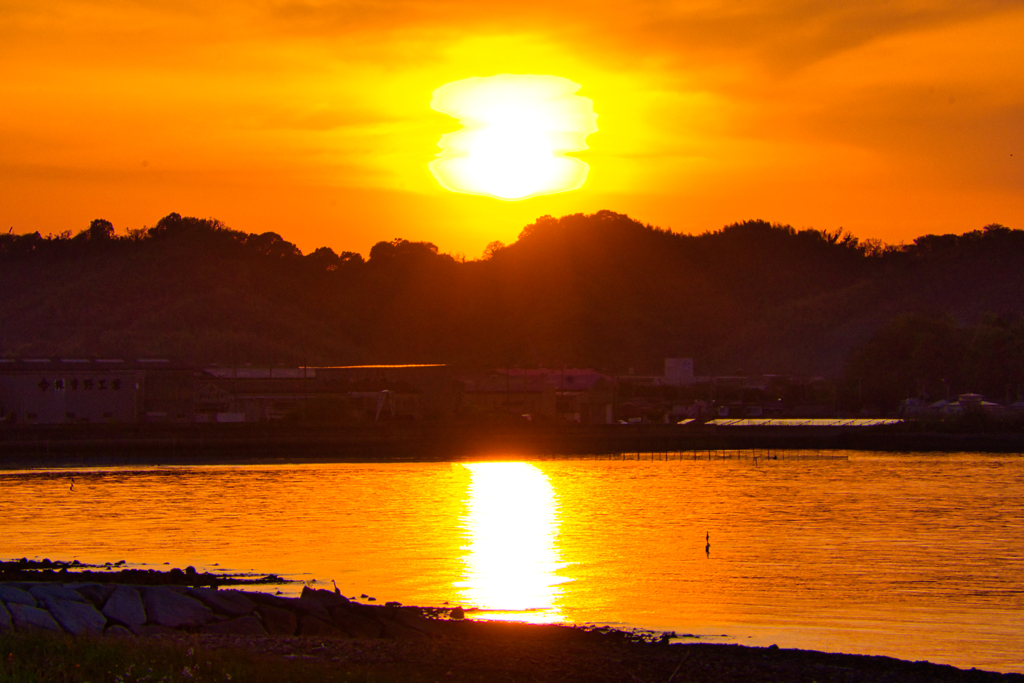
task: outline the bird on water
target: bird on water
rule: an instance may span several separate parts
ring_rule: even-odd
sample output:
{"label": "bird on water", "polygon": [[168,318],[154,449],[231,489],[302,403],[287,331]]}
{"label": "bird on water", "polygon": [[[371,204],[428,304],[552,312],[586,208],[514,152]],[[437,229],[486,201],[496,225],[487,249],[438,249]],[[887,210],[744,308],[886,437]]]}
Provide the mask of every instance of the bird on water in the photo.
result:
{"label": "bird on water", "polygon": [[705,551],[707,556],[709,557],[710,553],[710,547],[709,532],[706,532],[706,542]]}
{"label": "bird on water", "polygon": [[71,477],[71,484],[69,489],[70,491],[74,491],[74,486],[75,482],[73,477]]}

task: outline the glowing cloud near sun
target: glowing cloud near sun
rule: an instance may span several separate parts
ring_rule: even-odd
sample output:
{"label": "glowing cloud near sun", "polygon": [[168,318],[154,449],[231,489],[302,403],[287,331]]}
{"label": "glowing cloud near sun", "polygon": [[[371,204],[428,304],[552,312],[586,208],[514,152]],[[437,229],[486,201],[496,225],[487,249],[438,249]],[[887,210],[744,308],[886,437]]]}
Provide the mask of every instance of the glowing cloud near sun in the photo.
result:
{"label": "glowing cloud near sun", "polygon": [[565,154],[587,149],[586,137],[598,130],[592,100],[575,94],[582,86],[564,78],[542,75],[502,74],[497,76],[469,78],[448,83],[434,90],[430,108],[459,120],[464,128],[441,136],[438,145],[442,150],[429,165],[430,171],[442,187],[454,192],[491,196],[508,201],[578,189],[586,182],[589,167],[585,162]]}

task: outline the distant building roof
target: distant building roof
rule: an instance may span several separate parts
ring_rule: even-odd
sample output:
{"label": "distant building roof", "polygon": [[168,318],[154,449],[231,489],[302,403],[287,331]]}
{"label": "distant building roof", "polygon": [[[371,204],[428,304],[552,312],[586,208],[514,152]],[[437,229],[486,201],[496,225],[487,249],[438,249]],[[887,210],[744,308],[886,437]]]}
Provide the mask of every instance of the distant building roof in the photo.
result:
{"label": "distant building roof", "polygon": [[446,367],[446,364],[376,364],[374,365],[360,365],[338,366],[321,366],[321,369],[385,369],[416,368]]}
{"label": "distant building roof", "polygon": [[568,368],[562,369],[550,369],[546,368],[530,369],[511,368],[494,370],[499,375],[506,375],[510,378],[525,378],[530,384],[538,383],[550,386],[562,391],[587,391],[603,380],[611,380],[608,376],[591,369]]}
{"label": "distant building roof", "polygon": [[0,358],[0,371],[38,371],[44,369],[48,371],[62,370],[69,371],[81,371],[85,370],[102,371],[133,369],[150,369],[158,365],[164,367],[176,367],[167,359],[131,359],[109,358],[54,358]]}
{"label": "distant building roof", "polygon": [[874,418],[801,419],[787,418],[770,419],[746,418],[744,419],[719,419],[708,421],[707,424],[723,427],[866,427],[897,424],[904,422],[902,419]]}
{"label": "distant building roof", "polygon": [[299,379],[315,377],[315,368],[286,368],[220,367],[204,368],[204,372],[220,379]]}

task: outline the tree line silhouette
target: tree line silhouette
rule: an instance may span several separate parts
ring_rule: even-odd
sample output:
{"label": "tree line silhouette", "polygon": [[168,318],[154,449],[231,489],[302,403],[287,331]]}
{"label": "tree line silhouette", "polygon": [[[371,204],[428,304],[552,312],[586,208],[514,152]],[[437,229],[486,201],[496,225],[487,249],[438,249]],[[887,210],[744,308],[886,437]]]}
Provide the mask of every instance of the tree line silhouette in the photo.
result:
{"label": "tree line silhouette", "polygon": [[1024,382],[1017,357],[1024,304],[1024,232],[994,224],[962,235],[927,235],[901,246],[859,240],[847,232],[803,229],[751,219],[698,235],[676,234],[609,211],[543,218],[525,227],[514,244],[491,243],[480,259],[465,261],[443,253],[433,244],[399,239],[375,244],[367,256],[323,247],[306,254],[276,233],[251,234],[229,228],[219,221],[170,214],[153,225],[118,235],[109,221],[96,220],[75,235],[0,234],[1,354],[5,356],[168,357],[186,363],[320,365],[437,362],[468,368],[583,366],[619,373],[659,372],[664,357],[694,357],[698,375],[771,372],[842,377],[845,401],[888,405],[911,392],[992,391]]}

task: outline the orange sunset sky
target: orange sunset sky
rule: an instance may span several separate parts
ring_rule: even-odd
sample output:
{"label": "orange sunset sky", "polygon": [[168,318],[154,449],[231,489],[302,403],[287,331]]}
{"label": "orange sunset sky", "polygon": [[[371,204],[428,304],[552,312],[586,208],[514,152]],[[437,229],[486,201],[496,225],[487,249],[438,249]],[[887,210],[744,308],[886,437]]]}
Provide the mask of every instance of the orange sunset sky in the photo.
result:
{"label": "orange sunset sky", "polygon": [[[964,232],[994,222],[1024,229],[1024,5],[1017,0],[749,0],[698,0],[616,3],[537,0],[276,1],[122,0],[3,0],[0,11],[0,226],[19,232],[81,231],[94,217],[111,220],[119,232],[152,224],[168,213],[217,218],[239,231],[275,231],[307,252],[321,245],[366,254],[374,242],[400,237],[434,242],[443,251],[476,258],[493,239],[510,243],[535,217],[610,209],[674,231],[698,233],[749,217],[829,230],[842,226],[860,237],[899,242],[927,233]],[[442,190],[427,170],[441,134],[459,128],[454,120],[429,108],[433,90],[449,81],[503,73],[557,75],[583,85],[578,94],[592,99],[599,129],[576,156],[591,166],[581,190],[512,202]]]}

